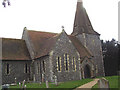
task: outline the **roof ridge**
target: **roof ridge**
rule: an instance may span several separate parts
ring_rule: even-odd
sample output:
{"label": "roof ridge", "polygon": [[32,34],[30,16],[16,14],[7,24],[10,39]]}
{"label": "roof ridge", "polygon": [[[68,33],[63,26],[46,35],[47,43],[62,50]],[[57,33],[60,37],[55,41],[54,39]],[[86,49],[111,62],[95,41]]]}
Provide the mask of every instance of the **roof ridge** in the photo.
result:
{"label": "roof ridge", "polygon": [[58,33],[50,32],[42,31],[30,30],[27,31],[30,32],[28,31],[36,32],[40,32],[47,33],[56,34],[60,34]]}
{"label": "roof ridge", "polygon": [[18,40],[25,41],[23,39],[11,38],[0,38],[1,39],[5,39],[14,40]]}
{"label": "roof ridge", "polygon": [[[89,49],[84,46],[79,39],[72,35],[68,35],[68,37],[73,37],[74,38],[75,38],[78,42],[84,49],[91,57],[92,55],[92,54]],[[73,44],[76,48],[77,50],[77,48],[74,43],[71,39],[71,38],[69,39],[71,40]]]}

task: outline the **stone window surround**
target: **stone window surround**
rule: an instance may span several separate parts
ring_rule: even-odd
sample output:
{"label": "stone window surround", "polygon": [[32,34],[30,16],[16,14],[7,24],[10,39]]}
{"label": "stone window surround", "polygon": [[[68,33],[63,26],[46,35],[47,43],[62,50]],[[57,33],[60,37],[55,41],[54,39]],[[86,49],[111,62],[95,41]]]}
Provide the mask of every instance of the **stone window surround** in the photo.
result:
{"label": "stone window surround", "polygon": [[[69,55],[67,53],[64,54],[64,66],[65,66],[65,72],[69,72]],[[66,70],[66,61],[67,61],[67,67],[68,67],[68,70]],[[66,59],[67,59],[67,60]]]}
{"label": "stone window surround", "polygon": [[[57,71],[60,72],[61,72],[61,66],[62,68],[61,63],[61,57],[59,56],[56,57],[57,63],[56,61],[57,65]],[[59,64],[58,62],[59,59]]]}
{"label": "stone window surround", "polygon": [[6,70],[6,75],[10,75],[10,64],[8,63],[6,63],[6,68],[5,72]]}
{"label": "stone window surround", "polygon": [[74,56],[72,59],[72,67],[74,73],[76,70],[76,58]]}
{"label": "stone window surround", "polygon": [[24,65],[24,73],[28,73],[28,64],[26,62]]}

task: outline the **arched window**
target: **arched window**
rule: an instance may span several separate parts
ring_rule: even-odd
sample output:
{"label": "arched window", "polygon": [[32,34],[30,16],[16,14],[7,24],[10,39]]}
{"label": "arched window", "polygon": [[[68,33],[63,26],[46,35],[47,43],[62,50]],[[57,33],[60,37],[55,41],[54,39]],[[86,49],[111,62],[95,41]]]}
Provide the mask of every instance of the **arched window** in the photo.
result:
{"label": "arched window", "polygon": [[61,57],[57,57],[57,71],[61,72]]}
{"label": "arched window", "polygon": [[43,63],[43,72],[45,72],[45,61],[41,62]]}
{"label": "arched window", "polygon": [[64,54],[64,59],[65,71],[69,71],[69,56],[66,52],[66,54]]}
{"label": "arched window", "polygon": [[10,66],[7,62],[6,69],[6,73],[7,75],[10,74]]}
{"label": "arched window", "polygon": [[37,74],[39,74],[39,62],[37,62]]}
{"label": "arched window", "polygon": [[73,57],[72,62],[72,67],[75,72],[76,70],[76,62],[75,57]]}
{"label": "arched window", "polygon": [[24,65],[24,73],[28,73],[27,72],[28,67],[26,63]]}

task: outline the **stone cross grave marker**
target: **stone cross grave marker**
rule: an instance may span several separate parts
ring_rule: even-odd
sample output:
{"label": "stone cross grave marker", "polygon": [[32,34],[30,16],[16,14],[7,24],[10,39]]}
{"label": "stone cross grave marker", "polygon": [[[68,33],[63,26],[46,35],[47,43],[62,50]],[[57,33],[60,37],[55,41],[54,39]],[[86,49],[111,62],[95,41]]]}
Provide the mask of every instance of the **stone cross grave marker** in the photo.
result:
{"label": "stone cross grave marker", "polygon": [[98,88],[99,86],[100,90],[104,90],[102,89],[105,88],[105,90],[110,90],[109,87],[109,81],[104,78],[100,78],[102,79],[98,80]]}

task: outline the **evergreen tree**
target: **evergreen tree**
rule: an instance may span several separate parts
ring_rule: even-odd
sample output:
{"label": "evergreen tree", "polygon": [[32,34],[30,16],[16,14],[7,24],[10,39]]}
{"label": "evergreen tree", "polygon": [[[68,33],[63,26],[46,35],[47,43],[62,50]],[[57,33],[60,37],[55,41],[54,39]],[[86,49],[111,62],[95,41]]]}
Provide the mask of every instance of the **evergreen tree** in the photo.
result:
{"label": "evergreen tree", "polygon": [[104,66],[105,70],[105,74],[106,76],[117,75],[118,69],[118,45],[116,40],[114,39],[113,38],[110,42],[109,40],[104,42],[105,41],[101,40],[103,53]]}

